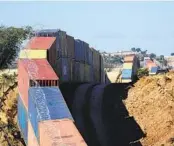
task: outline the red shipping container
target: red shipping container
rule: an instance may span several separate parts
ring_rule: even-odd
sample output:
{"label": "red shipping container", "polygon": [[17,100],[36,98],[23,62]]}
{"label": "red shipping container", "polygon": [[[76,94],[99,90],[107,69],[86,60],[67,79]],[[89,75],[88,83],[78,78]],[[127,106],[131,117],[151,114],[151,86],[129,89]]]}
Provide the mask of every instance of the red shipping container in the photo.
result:
{"label": "red shipping container", "polygon": [[33,37],[29,42],[26,47],[26,49],[33,49],[46,50],[50,49],[54,42],[55,42],[56,38],[57,37]]}
{"label": "red shipping container", "polygon": [[38,142],[33,129],[31,123],[29,119],[28,121],[28,145],[26,146],[39,146]]}
{"label": "red shipping container", "polygon": [[128,55],[130,56],[125,56],[124,58],[124,62],[134,62],[135,55]]}
{"label": "red shipping container", "polygon": [[77,129],[72,121],[68,119],[64,119],[62,120],[50,120],[39,122],[39,132],[40,142],[40,146],[51,146],[55,145],[59,146],[63,145],[72,146],[87,146],[86,142],[84,140]]}
{"label": "red shipping container", "polygon": [[34,86],[31,80],[36,80],[40,82],[42,86],[49,86],[53,85],[51,84],[52,82],[55,86],[56,82],[58,85],[57,79],[58,81],[58,78],[52,67],[50,65],[46,59],[37,59],[33,60],[25,59],[19,59],[18,62],[18,88],[20,96],[22,99],[27,110],[28,110],[28,90],[30,86]]}
{"label": "red shipping container", "polygon": [[56,37],[33,37],[29,42],[26,47],[26,49],[41,50],[47,50],[47,59],[50,64],[53,68],[55,68],[56,60],[58,55],[57,52],[58,47],[56,46],[58,45],[56,39]]}

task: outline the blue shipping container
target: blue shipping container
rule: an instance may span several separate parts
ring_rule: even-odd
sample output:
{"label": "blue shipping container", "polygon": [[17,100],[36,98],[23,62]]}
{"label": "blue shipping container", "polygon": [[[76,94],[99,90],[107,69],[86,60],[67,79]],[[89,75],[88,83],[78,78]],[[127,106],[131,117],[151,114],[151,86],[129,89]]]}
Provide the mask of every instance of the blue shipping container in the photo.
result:
{"label": "blue shipping container", "polygon": [[123,69],[122,72],[122,79],[131,79],[132,77],[132,69]]}
{"label": "blue shipping container", "polygon": [[26,144],[27,146],[28,138],[28,117],[26,109],[21,98],[22,97],[18,97],[18,102],[17,107],[18,115],[17,113],[18,124],[21,131],[23,137]]}
{"label": "blue shipping container", "polygon": [[28,111],[30,120],[35,133],[36,137],[39,138],[38,129],[38,122],[41,121],[49,120],[62,119],[67,118],[73,120],[72,116],[62,95],[59,88],[55,87],[50,87],[52,88],[46,87],[31,87],[29,90],[29,104]]}
{"label": "blue shipping container", "polygon": [[152,67],[150,71],[152,73],[157,73],[158,69],[158,67]]}

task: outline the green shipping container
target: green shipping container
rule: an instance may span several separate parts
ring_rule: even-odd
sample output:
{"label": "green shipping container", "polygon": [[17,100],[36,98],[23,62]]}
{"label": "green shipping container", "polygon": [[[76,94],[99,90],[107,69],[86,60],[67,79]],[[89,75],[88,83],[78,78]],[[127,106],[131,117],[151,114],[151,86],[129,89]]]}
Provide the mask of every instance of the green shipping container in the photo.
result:
{"label": "green shipping container", "polygon": [[85,66],[84,79],[85,82],[90,82],[90,65],[86,64],[85,63]]}

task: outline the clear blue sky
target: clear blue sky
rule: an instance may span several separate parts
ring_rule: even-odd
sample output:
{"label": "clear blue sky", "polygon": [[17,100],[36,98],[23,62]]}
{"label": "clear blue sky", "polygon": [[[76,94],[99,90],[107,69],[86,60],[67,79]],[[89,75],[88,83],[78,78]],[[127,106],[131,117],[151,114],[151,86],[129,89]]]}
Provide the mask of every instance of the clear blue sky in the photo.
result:
{"label": "clear blue sky", "polygon": [[168,55],[172,52],[174,52],[174,2],[0,2],[0,23],[4,25],[13,26],[21,26],[30,25],[35,27],[33,28],[59,28],[66,31],[69,34],[75,37],[88,42],[92,46],[99,50],[105,50],[109,52],[112,52],[120,50],[128,50],[132,47],[138,47],[149,50],[149,52],[153,52],[159,54]]}

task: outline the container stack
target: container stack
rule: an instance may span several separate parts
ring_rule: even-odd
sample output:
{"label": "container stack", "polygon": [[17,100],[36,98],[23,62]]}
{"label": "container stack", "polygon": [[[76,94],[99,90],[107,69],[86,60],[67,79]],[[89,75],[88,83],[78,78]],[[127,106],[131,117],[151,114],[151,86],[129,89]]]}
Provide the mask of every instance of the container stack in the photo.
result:
{"label": "container stack", "polygon": [[124,61],[122,73],[122,82],[126,83],[131,82],[132,82],[137,73],[137,69],[139,68],[138,61],[137,57],[134,55],[128,55],[130,56],[125,56]]}
{"label": "container stack", "polygon": [[149,71],[149,75],[153,75],[157,74],[158,70],[158,67],[155,62],[154,62],[149,58],[144,58],[144,62],[145,68],[147,68]]}
{"label": "container stack", "polygon": [[[57,42],[57,38],[52,36],[48,37],[44,37],[34,37],[29,43],[24,50],[21,51],[19,60],[18,61],[18,88],[19,92],[18,103],[18,125],[20,129],[22,135],[27,146],[40,146],[65,145],[72,143],[79,146],[87,146],[74,124],[74,121],[72,117],[65,101],[62,95],[58,86],[59,84],[59,79],[55,72],[53,68],[59,59],[56,58],[58,53],[56,50]],[[62,60],[66,53],[66,49],[59,51]],[[35,54],[36,51],[41,52],[45,52],[44,55]],[[61,44],[65,44],[63,40]]]}
{"label": "container stack", "polygon": [[61,83],[64,82],[104,82],[104,70],[102,58],[99,52],[94,49],[89,47],[89,44],[79,39],[74,39],[74,37],[70,36],[63,31],[55,29],[56,30],[43,30],[37,33],[36,35],[39,39],[40,37],[51,38],[55,38],[55,42],[50,42],[50,46],[53,48],[54,52],[50,53],[55,55],[52,58],[49,54],[49,50],[47,54],[47,58],[56,73],[59,77]]}

